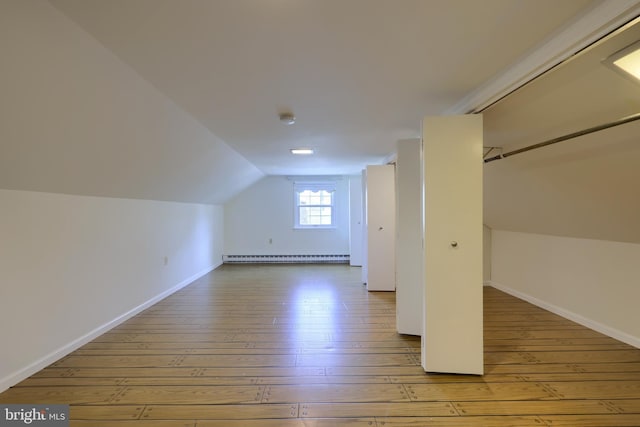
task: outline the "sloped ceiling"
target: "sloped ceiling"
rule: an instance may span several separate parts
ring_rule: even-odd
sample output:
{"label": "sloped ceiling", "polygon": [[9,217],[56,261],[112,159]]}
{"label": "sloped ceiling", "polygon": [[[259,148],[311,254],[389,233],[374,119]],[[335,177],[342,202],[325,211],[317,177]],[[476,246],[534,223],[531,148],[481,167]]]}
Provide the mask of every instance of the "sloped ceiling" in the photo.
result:
{"label": "sloped ceiling", "polygon": [[[269,174],[358,174],[365,165],[378,163],[394,152],[397,139],[419,137],[421,119],[426,115],[439,115],[488,79],[505,69],[572,20],[603,2],[588,0],[348,0],[49,0],[55,6],[264,173]],[[318,153],[312,157],[293,158],[288,149],[300,146],[312,146]],[[277,119],[280,111],[292,111],[298,119],[294,126],[284,127]]]}
{"label": "sloped ceiling", "polygon": [[[0,3],[0,50],[3,54],[2,78],[0,188],[220,204],[265,174],[357,174],[366,164],[379,163],[394,151],[397,139],[418,137],[422,116],[442,114],[558,34],[563,28],[612,3],[604,0],[265,0],[13,0]],[[526,143],[582,124],[572,119],[575,106],[544,99],[570,85],[560,84],[554,89],[520,99],[516,92],[485,111],[488,144],[506,147]],[[486,222],[497,227],[544,232],[562,228],[528,219],[522,207],[527,199],[515,184],[529,167],[512,162],[486,166]],[[287,151],[294,146],[313,146],[318,154],[309,158],[295,158]],[[295,125],[287,128],[277,121],[278,112],[289,110],[299,118]],[[636,106],[632,88],[616,88],[632,111]],[[573,218],[576,204],[565,207],[564,217]],[[523,114],[535,105],[538,116]],[[585,235],[586,225],[571,234]],[[638,4],[631,0],[619,1],[614,4]],[[624,113],[610,107],[610,116]],[[518,109],[526,120],[511,114]],[[600,109],[588,113],[599,118]],[[125,103],[128,111],[117,111]]]}
{"label": "sloped ceiling", "polygon": [[[485,164],[485,222],[491,227],[509,230],[577,237],[640,243],[640,123],[636,121],[500,160]],[[537,79],[485,110],[485,145],[501,147],[505,152],[611,122],[640,112],[640,82],[622,76],[603,64],[603,60],[640,39],[640,22],[636,20],[595,44],[580,54]]]}
{"label": "sloped ceiling", "polygon": [[39,0],[0,1],[0,99],[0,188],[79,195],[215,204],[221,204],[263,176],[259,170],[165,95],[161,93],[47,2]]}

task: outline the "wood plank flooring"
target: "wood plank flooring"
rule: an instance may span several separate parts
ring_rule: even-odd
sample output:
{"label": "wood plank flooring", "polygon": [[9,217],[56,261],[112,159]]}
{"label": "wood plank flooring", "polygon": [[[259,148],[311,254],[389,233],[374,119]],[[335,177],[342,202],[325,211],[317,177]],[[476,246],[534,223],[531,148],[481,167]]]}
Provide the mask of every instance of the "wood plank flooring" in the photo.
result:
{"label": "wood plank flooring", "polygon": [[342,265],[250,266],[225,265],[0,395],[0,403],[56,403],[71,404],[71,426],[202,427],[457,426],[640,426],[640,351],[489,287],[485,289],[485,376],[425,374],[420,366],[420,339],[395,333],[395,293],[368,293],[360,281],[360,269]]}

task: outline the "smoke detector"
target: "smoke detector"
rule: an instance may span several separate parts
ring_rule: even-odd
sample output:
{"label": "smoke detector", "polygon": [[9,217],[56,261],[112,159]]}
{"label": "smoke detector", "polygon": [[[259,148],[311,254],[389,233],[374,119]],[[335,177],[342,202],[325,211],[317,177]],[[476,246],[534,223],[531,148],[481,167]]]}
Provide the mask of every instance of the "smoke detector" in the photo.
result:
{"label": "smoke detector", "polygon": [[279,118],[279,119],[283,124],[288,125],[292,125],[294,124],[296,119],[294,115],[291,113],[280,113]]}

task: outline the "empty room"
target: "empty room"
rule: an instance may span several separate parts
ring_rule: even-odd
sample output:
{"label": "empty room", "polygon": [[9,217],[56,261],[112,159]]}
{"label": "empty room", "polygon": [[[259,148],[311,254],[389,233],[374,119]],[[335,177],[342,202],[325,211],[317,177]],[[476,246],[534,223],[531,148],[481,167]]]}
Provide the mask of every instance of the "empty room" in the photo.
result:
{"label": "empty room", "polygon": [[640,141],[640,0],[0,0],[0,425],[181,427],[480,426],[640,426]]}

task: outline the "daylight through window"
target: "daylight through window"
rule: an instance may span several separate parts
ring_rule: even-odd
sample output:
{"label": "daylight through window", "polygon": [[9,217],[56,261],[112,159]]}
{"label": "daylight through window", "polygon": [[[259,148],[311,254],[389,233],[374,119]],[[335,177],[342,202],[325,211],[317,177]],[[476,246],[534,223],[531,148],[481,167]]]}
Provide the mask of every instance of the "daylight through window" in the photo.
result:
{"label": "daylight through window", "polygon": [[302,183],[298,182],[294,184],[295,194],[295,228],[326,228],[335,226],[335,208],[334,204],[335,194],[335,183],[331,182],[323,183]]}

